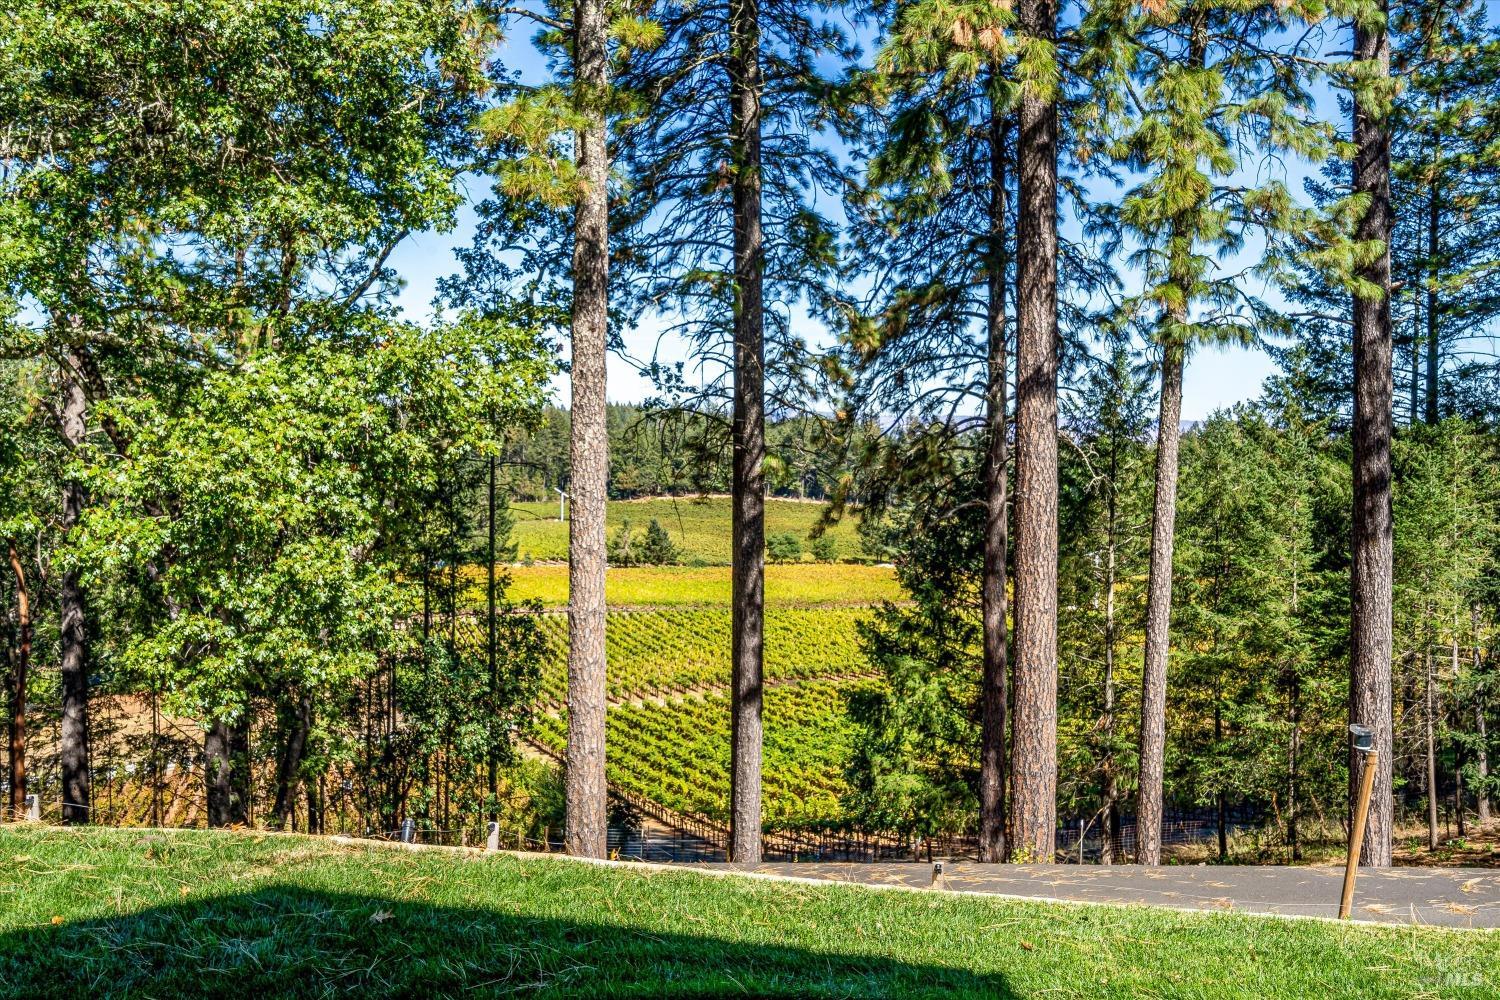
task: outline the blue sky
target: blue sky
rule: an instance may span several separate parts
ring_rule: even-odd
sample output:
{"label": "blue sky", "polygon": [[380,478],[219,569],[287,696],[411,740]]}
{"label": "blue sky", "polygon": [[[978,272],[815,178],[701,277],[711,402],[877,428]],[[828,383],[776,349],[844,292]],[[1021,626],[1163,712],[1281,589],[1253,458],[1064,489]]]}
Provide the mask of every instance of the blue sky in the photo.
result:
{"label": "blue sky", "polygon": [[[1257,397],[1267,376],[1274,372],[1274,365],[1262,350],[1241,347],[1204,348],[1190,358],[1185,378],[1183,419],[1199,421],[1215,411]],[[428,232],[415,234],[396,250],[391,261],[406,283],[399,300],[409,318],[420,321],[429,317],[438,279],[457,271],[453,250],[468,243],[473,233],[473,213],[467,208],[461,213],[457,229],[447,234]],[[530,30],[520,23],[496,53],[498,58],[529,81],[541,81],[547,72],[539,55],[529,41]],[[659,348],[658,360],[669,363],[692,361],[689,345],[669,340],[659,343],[656,324],[647,319],[640,328],[625,334],[626,351],[639,356]],[[637,402],[654,394],[654,388],[625,358],[611,357],[608,372],[610,400],[620,402]],[[1300,164],[1283,163],[1287,183],[1297,191],[1309,168]],[[479,201],[487,194],[487,184],[481,177],[468,180],[470,201]],[[1121,191],[1110,186],[1090,192],[1100,198],[1118,197]],[[1235,269],[1258,249],[1247,245],[1238,260],[1225,265]],[[558,378],[556,389],[559,402],[566,402],[566,378]],[[1319,99],[1328,101],[1327,114],[1339,114],[1330,94]],[[846,23],[846,30],[867,38],[867,31]],[[837,206],[823,206],[831,215],[840,216]],[[1131,276],[1126,273],[1124,279],[1129,287]]]}
{"label": "blue sky", "polygon": [[[1275,370],[1271,360],[1261,351],[1236,347],[1201,350],[1190,360],[1184,386],[1183,419],[1199,421],[1218,409],[1258,397],[1264,379]],[[453,249],[467,244],[472,236],[473,215],[466,209],[455,232],[444,234],[429,232],[414,234],[392,255],[392,264],[407,282],[400,295],[400,303],[410,319],[422,320],[431,316],[437,280],[457,270]],[[620,402],[637,402],[653,394],[653,387],[623,358],[611,357],[608,370],[610,400]],[[627,349],[637,354],[652,351],[656,337],[656,330],[649,325],[625,336]],[[664,343],[662,361],[690,361],[686,344]],[[484,195],[479,182],[469,191],[476,200]],[[566,380],[558,379],[557,390],[565,398]]]}

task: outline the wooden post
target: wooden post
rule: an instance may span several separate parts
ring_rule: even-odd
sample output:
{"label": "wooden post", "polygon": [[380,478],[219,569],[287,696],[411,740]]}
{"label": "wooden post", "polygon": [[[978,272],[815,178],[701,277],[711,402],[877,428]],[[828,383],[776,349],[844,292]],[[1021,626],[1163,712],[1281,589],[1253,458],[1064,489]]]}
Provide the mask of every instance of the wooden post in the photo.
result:
{"label": "wooden post", "polygon": [[1339,912],[1339,919],[1346,919],[1350,916],[1356,872],[1359,862],[1375,773],[1376,752],[1371,749],[1363,751],[1363,768],[1358,799],[1352,826],[1350,843]]}

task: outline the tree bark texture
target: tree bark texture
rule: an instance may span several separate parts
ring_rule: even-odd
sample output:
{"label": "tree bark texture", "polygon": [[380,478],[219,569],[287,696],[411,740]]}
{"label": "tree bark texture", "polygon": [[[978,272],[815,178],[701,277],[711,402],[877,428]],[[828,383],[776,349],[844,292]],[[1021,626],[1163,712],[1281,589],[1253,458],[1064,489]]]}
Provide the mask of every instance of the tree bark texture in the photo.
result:
{"label": "tree bark texture", "polygon": [[[1353,509],[1351,551],[1351,650],[1350,721],[1373,729],[1376,754],[1371,807],[1363,839],[1361,864],[1380,868],[1391,864],[1393,827],[1391,663],[1392,643],[1393,531],[1391,497],[1391,453],[1393,385],[1391,324],[1389,302],[1391,271],[1389,244],[1392,225],[1389,126],[1367,97],[1355,94],[1353,190],[1368,197],[1369,204],[1357,227],[1357,239],[1385,242],[1387,250],[1360,272],[1360,277],[1378,290],[1378,294],[1353,296]],[[1382,81],[1389,73],[1389,40],[1383,21],[1379,24],[1355,23],[1355,59],[1373,62]],[[1349,802],[1352,810],[1358,791],[1359,755],[1351,749],[1349,757]]]}
{"label": "tree bark texture", "polygon": [[[1474,707],[1476,743],[1476,770],[1479,781],[1476,792],[1477,822],[1480,829],[1485,829],[1490,823],[1490,800],[1488,792],[1488,783],[1490,771],[1487,736],[1485,691],[1481,688],[1476,694]],[[1472,666],[1476,676],[1480,675],[1483,659],[1477,640],[1472,655]],[[1475,626],[1475,636],[1479,634],[1479,611],[1476,606],[1471,612]]]}
{"label": "tree bark texture", "polygon": [[1170,644],[1170,625],[1180,433],[1184,359],[1183,345],[1170,343],[1163,347],[1158,435],[1155,462],[1155,493],[1149,566],[1145,649],[1143,665],[1137,817],[1137,863],[1152,866],[1161,864],[1167,667]]}
{"label": "tree bark texture", "polygon": [[568,685],[569,725],[566,772],[566,848],[570,854],[597,858],[606,855],[607,825],[605,758],[606,669],[605,648],[606,504],[608,453],[606,425],[606,371],[608,283],[607,155],[604,105],[608,81],[606,8],[602,0],[580,0],[574,11],[574,53],[579,103],[588,123],[576,132],[577,166],[583,189],[575,211],[573,268],[570,484],[572,507],[569,529],[569,632]]}
{"label": "tree bark texture", "polygon": [[761,856],[763,703],[765,453],[763,272],[764,268],[761,193],[761,95],[759,12],[757,0],[729,0],[732,188],[734,236],[734,359],[732,521],[733,557],[732,594],[732,737],[730,861],[757,864]]}
{"label": "tree bark texture", "polygon": [[1440,188],[1435,180],[1430,187],[1428,203],[1427,238],[1427,274],[1428,282],[1426,292],[1426,379],[1425,422],[1431,426],[1439,422],[1439,366],[1440,362],[1439,323],[1439,299],[1438,282],[1440,278],[1439,254],[1440,250]]}
{"label": "tree bark texture", "polygon": [[[60,731],[60,763],[62,783],[62,819],[65,824],[85,824],[91,820],[91,777],[89,767],[88,673],[89,669],[85,595],[78,568],[68,563],[59,575],[59,659],[62,693],[62,711]],[[76,455],[86,436],[87,403],[82,381],[82,360],[77,350],[69,351],[60,372],[59,414],[63,444],[70,455]],[[68,473],[63,484],[62,534],[64,543],[81,517],[85,501],[84,485],[74,474]]]}
{"label": "tree bark texture", "polygon": [[987,422],[988,444],[985,471],[986,514],[982,582],[983,658],[980,781],[979,861],[995,863],[1005,860],[1005,744],[1009,673],[1007,624],[1008,366],[1006,331],[1006,283],[1007,279],[1006,226],[1007,177],[1005,141],[1007,128],[1003,110],[992,105],[990,113],[991,177],[990,196],[990,257],[987,311]]}
{"label": "tree bark texture", "polygon": [[[1011,740],[1010,794],[1011,856],[1036,862],[1051,862],[1055,851],[1057,759],[1056,744],[1057,663],[1057,376],[1058,354],[1056,273],[1057,108],[1054,97],[1027,90],[1020,100],[1018,142],[1016,487],[1014,505],[1016,542],[1014,703]],[[1027,36],[1053,41],[1056,29],[1056,7],[1053,0],[1026,0],[1019,6],[1020,28]]]}
{"label": "tree bark texture", "polygon": [[1110,467],[1105,592],[1103,707],[1102,731],[1108,750],[1103,762],[1102,799],[1101,864],[1113,864],[1120,855],[1119,820],[1119,794],[1114,747],[1116,728],[1116,679],[1115,675],[1116,617],[1115,585],[1117,574],[1117,502],[1115,491],[1117,469],[1115,457],[1116,446],[1112,445]]}

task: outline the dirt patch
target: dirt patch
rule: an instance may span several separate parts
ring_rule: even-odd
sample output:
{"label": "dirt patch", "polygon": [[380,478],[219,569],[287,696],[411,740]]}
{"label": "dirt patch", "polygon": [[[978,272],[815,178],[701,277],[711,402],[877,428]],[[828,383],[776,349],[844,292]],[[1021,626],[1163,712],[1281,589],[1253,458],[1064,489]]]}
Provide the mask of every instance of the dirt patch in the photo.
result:
{"label": "dirt patch", "polygon": [[1492,825],[1484,831],[1469,830],[1464,837],[1454,837],[1442,840],[1436,850],[1429,850],[1425,834],[1413,835],[1403,831],[1404,835],[1398,838],[1394,850],[1394,863],[1399,866],[1485,868],[1500,868],[1500,826]]}

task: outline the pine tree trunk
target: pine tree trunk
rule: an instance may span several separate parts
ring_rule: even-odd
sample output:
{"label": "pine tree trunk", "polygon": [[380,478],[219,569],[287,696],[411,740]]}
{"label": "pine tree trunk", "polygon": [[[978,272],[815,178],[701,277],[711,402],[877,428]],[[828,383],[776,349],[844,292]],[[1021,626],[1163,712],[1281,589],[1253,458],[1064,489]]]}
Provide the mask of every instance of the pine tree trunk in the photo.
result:
{"label": "pine tree trunk", "polygon": [[[1476,794],[1477,824],[1482,831],[1490,824],[1490,801],[1488,793],[1489,763],[1487,740],[1485,692],[1482,686],[1476,693],[1474,706],[1476,742],[1476,768],[1478,779]],[[1478,642],[1480,613],[1477,606],[1471,609],[1471,617],[1474,627],[1475,643],[1472,654],[1473,670],[1477,678],[1482,666],[1482,657]]]}
{"label": "pine tree trunk", "polygon": [[606,505],[608,465],[606,378],[608,279],[607,155],[604,105],[607,82],[607,16],[603,0],[579,0],[574,13],[576,80],[581,108],[587,122],[576,135],[579,178],[585,188],[575,210],[572,324],[572,384],[569,549],[569,726],[566,774],[566,844],[569,854],[603,858],[607,849],[605,750]]}
{"label": "pine tree trunk", "polygon": [[1416,426],[1421,419],[1422,359],[1422,345],[1425,336],[1422,329],[1421,312],[1414,294],[1412,310],[1411,358],[1409,388],[1409,426]]}
{"label": "pine tree trunk", "polygon": [[[1460,743],[1456,749],[1455,762],[1455,786],[1454,797],[1456,834],[1461,838],[1466,835],[1463,786],[1463,747]],[[1453,677],[1458,679],[1460,666],[1460,650],[1455,622],[1455,631],[1451,643],[1451,666]]]}
{"label": "pine tree trunk", "polygon": [[27,789],[26,730],[26,708],[32,633],[29,591],[22,561],[14,541],[9,541],[8,549],[10,564],[16,583],[18,626],[18,644],[8,684],[9,718],[9,804],[12,818],[19,819],[25,814]]}
{"label": "pine tree trunk", "polygon": [[1482,702],[1475,707],[1476,734],[1478,738],[1478,747],[1476,757],[1476,768],[1480,784],[1477,796],[1477,822],[1480,829],[1486,829],[1490,823],[1490,801],[1488,793],[1489,765],[1485,714]]}
{"label": "pine tree trunk", "polygon": [[1424,741],[1425,748],[1428,833],[1429,850],[1435,850],[1439,847],[1438,818],[1438,802],[1435,733],[1436,700],[1432,657],[1429,649],[1425,657],[1425,686]]}
{"label": "pine tree trunk", "polygon": [[[1020,100],[1018,146],[1016,487],[1014,507],[1016,541],[1014,702],[1011,741],[1011,852],[1026,861],[1050,863],[1055,855],[1056,781],[1058,476],[1057,455],[1057,376],[1058,354],[1056,271],[1057,108],[1053,96],[1040,96],[1028,87]],[[1051,42],[1056,36],[1055,0],[1026,0],[1018,8],[1022,34]]]}
{"label": "pine tree trunk", "polygon": [[1301,860],[1301,852],[1299,830],[1299,777],[1301,733],[1300,726],[1300,685],[1294,678],[1291,694],[1291,729],[1289,745],[1288,777],[1287,840],[1293,861]]}
{"label": "pine tree trunk", "polygon": [[[1221,788],[1216,795],[1216,824],[1219,858],[1220,863],[1227,863],[1228,858],[1227,839],[1227,797]],[[1214,735],[1216,747],[1223,747],[1222,690],[1216,692],[1214,711]]]}
{"label": "pine tree trunk", "polygon": [[1103,735],[1109,748],[1104,764],[1103,800],[1102,807],[1104,826],[1101,850],[1101,864],[1114,864],[1118,855],[1119,791],[1113,748],[1116,728],[1116,688],[1114,655],[1115,633],[1114,587],[1116,552],[1111,527],[1111,539],[1107,556],[1108,563],[1105,631],[1106,641],[1103,702],[1104,706]]}
{"label": "pine tree trunk", "polygon": [[1115,587],[1118,569],[1118,439],[1111,440],[1107,506],[1104,645],[1103,714],[1103,736],[1108,749],[1103,764],[1104,771],[1102,812],[1104,820],[1100,864],[1113,865],[1119,856],[1119,798],[1118,779],[1114,754],[1116,727],[1116,676],[1115,657],[1117,638]]}
{"label": "pine tree trunk", "polygon": [[1438,185],[1434,180],[1429,191],[1427,236],[1428,240],[1427,253],[1426,326],[1426,382],[1425,420],[1430,426],[1439,422],[1439,296],[1437,284],[1440,277],[1438,258],[1440,246],[1439,228],[1440,218],[1440,197]]}
{"label": "pine tree trunk", "polygon": [[204,736],[205,777],[207,824],[210,828],[225,827],[232,822],[232,765],[230,748],[229,725],[218,719],[212,721]]}
{"label": "pine tree trunk", "polygon": [[1170,621],[1182,391],[1183,383],[1184,351],[1182,346],[1171,342],[1163,347],[1159,422],[1155,470],[1155,494],[1149,566],[1145,651],[1143,664],[1137,820],[1137,864],[1154,865],[1161,864],[1167,666],[1170,640]]}
{"label": "pine tree trunk", "polygon": [[[64,824],[81,824],[90,822],[91,802],[91,778],[89,769],[88,660],[85,596],[78,569],[68,566],[59,576],[59,657],[62,691],[62,714],[60,732],[60,760],[63,798],[62,817]],[[87,405],[81,378],[81,359],[76,351],[70,351],[61,370],[60,423],[66,452],[74,456],[85,440]],[[69,474],[64,482],[61,527],[65,541],[82,516],[85,499],[84,487],[76,476]]]}
{"label": "pine tree trunk", "polygon": [[764,595],[765,448],[763,271],[764,265],[761,224],[761,90],[759,12],[757,0],[729,0],[731,114],[731,155],[733,162],[734,274],[735,281],[732,530],[734,551],[732,589],[733,643],[731,825],[730,860],[751,865],[760,861]]}
{"label": "pine tree trunk", "polygon": [[980,803],[979,861],[995,864],[1005,859],[1005,736],[1009,672],[1007,641],[1007,553],[1008,455],[1007,422],[1008,372],[1005,295],[1008,266],[1005,237],[1007,185],[1005,141],[1006,121],[1002,110],[992,104],[990,114],[991,176],[990,235],[987,316],[988,359],[986,400],[988,445],[985,470],[986,517],[983,560],[982,603],[984,653],[979,797]]}
{"label": "pine tree trunk", "polygon": [[[1351,548],[1351,651],[1350,722],[1369,726],[1375,733],[1376,771],[1361,857],[1362,864],[1380,868],[1391,864],[1393,827],[1391,668],[1393,551],[1391,496],[1392,344],[1389,299],[1391,264],[1388,250],[1360,271],[1360,277],[1378,290],[1378,294],[1353,296],[1353,514]],[[1389,243],[1392,226],[1390,195],[1390,134],[1388,124],[1357,93],[1354,102],[1353,190],[1371,200],[1356,229],[1357,239]],[[1374,64],[1378,82],[1389,76],[1389,41],[1383,20],[1378,24],[1356,23],[1354,57]],[[1349,757],[1349,802],[1352,810],[1358,792],[1359,754],[1351,749]]]}

